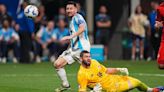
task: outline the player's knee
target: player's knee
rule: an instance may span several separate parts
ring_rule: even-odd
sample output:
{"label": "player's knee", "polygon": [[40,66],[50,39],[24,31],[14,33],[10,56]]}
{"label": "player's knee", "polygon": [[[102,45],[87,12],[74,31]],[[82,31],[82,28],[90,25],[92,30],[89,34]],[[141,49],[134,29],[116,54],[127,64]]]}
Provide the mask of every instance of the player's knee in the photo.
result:
{"label": "player's knee", "polygon": [[56,61],[55,63],[54,61],[54,67],[57,69],[59,69],[61,65],[60,63]]}
{"label": "player's knee", "polygon": [[57,69],[64,67],[67,63],[64,58],[58,58],[54,63],[54,67]]}

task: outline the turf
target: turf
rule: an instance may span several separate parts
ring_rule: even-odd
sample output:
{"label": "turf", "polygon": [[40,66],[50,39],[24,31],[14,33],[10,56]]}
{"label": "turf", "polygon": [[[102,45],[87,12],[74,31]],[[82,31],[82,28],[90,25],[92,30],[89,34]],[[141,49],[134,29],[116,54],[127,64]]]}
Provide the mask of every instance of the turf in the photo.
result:
{"label": "turf", "polygon": [[[10,63],[4,64],[0,64],[0,92],[54,92],[54,89],[59,86],[60,86],[60,82],[58,76],[57,76],[52,64],[53,63],[43,62],[45,63],[37,64],[14,64]],[[164,87],[164,70],[159,70],[157,67],[156,62],[152,61],[151,62],[141,61],[134,61],[136,62],[130,61],[125,61],[113,60],[115,61],[110,60],[103,63],[105,66],[116,67],[126,67],[129,69],[130,73],[131,76],[135,77],[149,85],[151,87],[155,87],[161,85],[163,85]],[[78,84],[77,86],[76,75],[77,72],[80,64],[76,63],[66,67],[68,78],[71,85],[71,90],[66,92],[77,92]],[[136,90],[134,90],[130,92],[139,92]]]}

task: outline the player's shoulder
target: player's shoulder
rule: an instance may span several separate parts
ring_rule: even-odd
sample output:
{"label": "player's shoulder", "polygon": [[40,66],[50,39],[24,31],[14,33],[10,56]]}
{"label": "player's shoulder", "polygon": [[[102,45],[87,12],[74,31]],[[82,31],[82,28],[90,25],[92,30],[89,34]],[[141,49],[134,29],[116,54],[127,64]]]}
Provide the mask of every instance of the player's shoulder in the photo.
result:
{"label": "player's shoulder", "polygon": [[91,59],[91,63],[95,64],[99,64],[99,62],[97,60],[93,59]]}
{"label": "player's shoulder", "polygon": [[93,59],[90,60],[93,62],[97,62],[97,60]]}
{"label": "player's shoulder", "polygon": [[75,18],[80,19],[84,19],[82,15],[78,13],[75,15]]}
{"label": "player's shoulder", "polygon": [[76,16],[79,17],[83,17],[81,14],[77,13]]}

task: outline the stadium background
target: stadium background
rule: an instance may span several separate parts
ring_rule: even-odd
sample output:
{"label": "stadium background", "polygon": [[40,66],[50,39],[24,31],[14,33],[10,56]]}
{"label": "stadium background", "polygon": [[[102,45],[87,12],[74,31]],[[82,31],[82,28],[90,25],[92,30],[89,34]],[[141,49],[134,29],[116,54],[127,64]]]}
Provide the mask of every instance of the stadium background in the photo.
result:
{"label": "stadium background", "polygon": [[[91,1],[83,0],[73,0],[80,3],[86,14],[86,19],[88,23],[88,26],[90,35],[90,39],[92,43],[95,43],[96,24],[95,23],[95,16],[98,14],[100,5],[104,5],[107,7],[108,11],[108,15],[110,15],[112,23],[112,25],[110,29],[111,33],[109,36],[109,53],[108,57],[111,59],[130,59],[131,57],[131,47],[127,47],[128,44],[131,44],[131,42],[128,43],[123,45],[124,37],[126,37],[125,39],[129,39],[131,38],[126,36],[128,35],[128,32],[124,32],[128,28],[127,21],[131,13],[135,11],[135,7],[139,4],[142,6],[144,14],[148,15],[150,13],[151,9],[150,2],[153,1],[153,0],[133,0],[135,1],[129,0],[120,0],[122,1],[116,0],[89,0]],[[48,10],[50,8],[55,8],[50,11],[46,11],[48,16],[51,18],[53,17],[53,14],[58,14],[58,10],[57,9],[65,4],[62,2],[66,2],[69,0],[53,0],[45,1],[43,0],[44,4]],[[160,3],[162,1],[160,0],[154,0]],[[150,8],[145,8],[145,7],[149,7]],[[127,46],[124,46],[125,45]]]}
{"label": "stadium background", "polygon": [[[164,85],[164,71],[158,69],[155,60],[148,62],[144,61],[146,60],[133,62],[131,60],[127,60],[127,59],[131,59],[131,47],[127,46],[127,45],[132,43],[130,42],[123,44],[124,40],[131,39],[128,37],[129,32],[125,31],[129,29],[127,29],[127,21],[131,13],[134,12],[135,7],[140,3],[143,8],[145,14],[148,14],[152,8],[148,8],[146,7],[150,7],[150,2],[153,0],[78,0],[82,6],[86,13],[86,19],[88,24],[90,39],[92,43],[93,44],[94,44],[95,30],[96,30],[94,16],[98,13],[98,9],[101,4],[102,4],[106,5],[109,11],[110,12],[108,12],[111,17],[112,25],[111,30],[112,32],[110,36],[109,53],[108,58],[109,60],[102,62],[105,66],[116,67],[126,67],[130,70],[130,75],[135,77],[141,80],[152,87],[162,85]],[[60,86],[60,83],[55,73],[52,65],[50,62],[46,62],[39,64],[13,64],[9,62],[10,63],[4,64],[0,64],[0,92],[51,92],[53,91],[55,87]],[[58,14],[58,9],[59,7],[64,5],[64,3],[68,0],[35,0],[33,1],[38,1],[42,3],[45,7],[45,13],[48,19],[52,19],[53,16]],[[67,67],[68,73],[67,71],[68,77],[69,79],[73,89],[72,88],[70,92],[76,92],[77,88],[77,83],[75,77],[79,66],[77,63],[75,64]],[[16,18],[16,12],[18,8],[16,6],[20,5],[19,4],[19,0],[0,0],[0,4],[5,4],[6,7],[8,12],[11,13],[13,18]],[[157,0],[155,1],[161,2],[161,0]],[[133,92],[137,92],[136,90]]]}

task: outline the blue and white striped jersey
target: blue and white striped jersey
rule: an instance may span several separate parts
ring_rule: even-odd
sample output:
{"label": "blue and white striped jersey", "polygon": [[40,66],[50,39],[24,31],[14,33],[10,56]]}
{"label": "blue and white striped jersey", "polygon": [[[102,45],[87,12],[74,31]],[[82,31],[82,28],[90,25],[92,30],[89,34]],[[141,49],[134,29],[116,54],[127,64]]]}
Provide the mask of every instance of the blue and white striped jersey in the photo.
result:
{"label": "blue and white striped jersey", "polygon": [[14,38],[15,40],[19,40],[18,32],[17,34],[13,28],[10,28],[6,29],[2,28],[0,31],[0,39],[7,42],[12,39]]}
{"label": "blue and white striped jersey", "polygon": [[73,34],[78,31],[78,29],[80,25],[84,25],[85,27],[85,31],[78,36],[73,38],[72,40],[71,38],[71,46],[73,49],[77,49],[90,51],[90,44],[88,36],[88,30],[86,22],[83,17],[79,14],[77,13],[76,15],[72,17],[72,18],[69,22],[69,29],[70,35]]}

